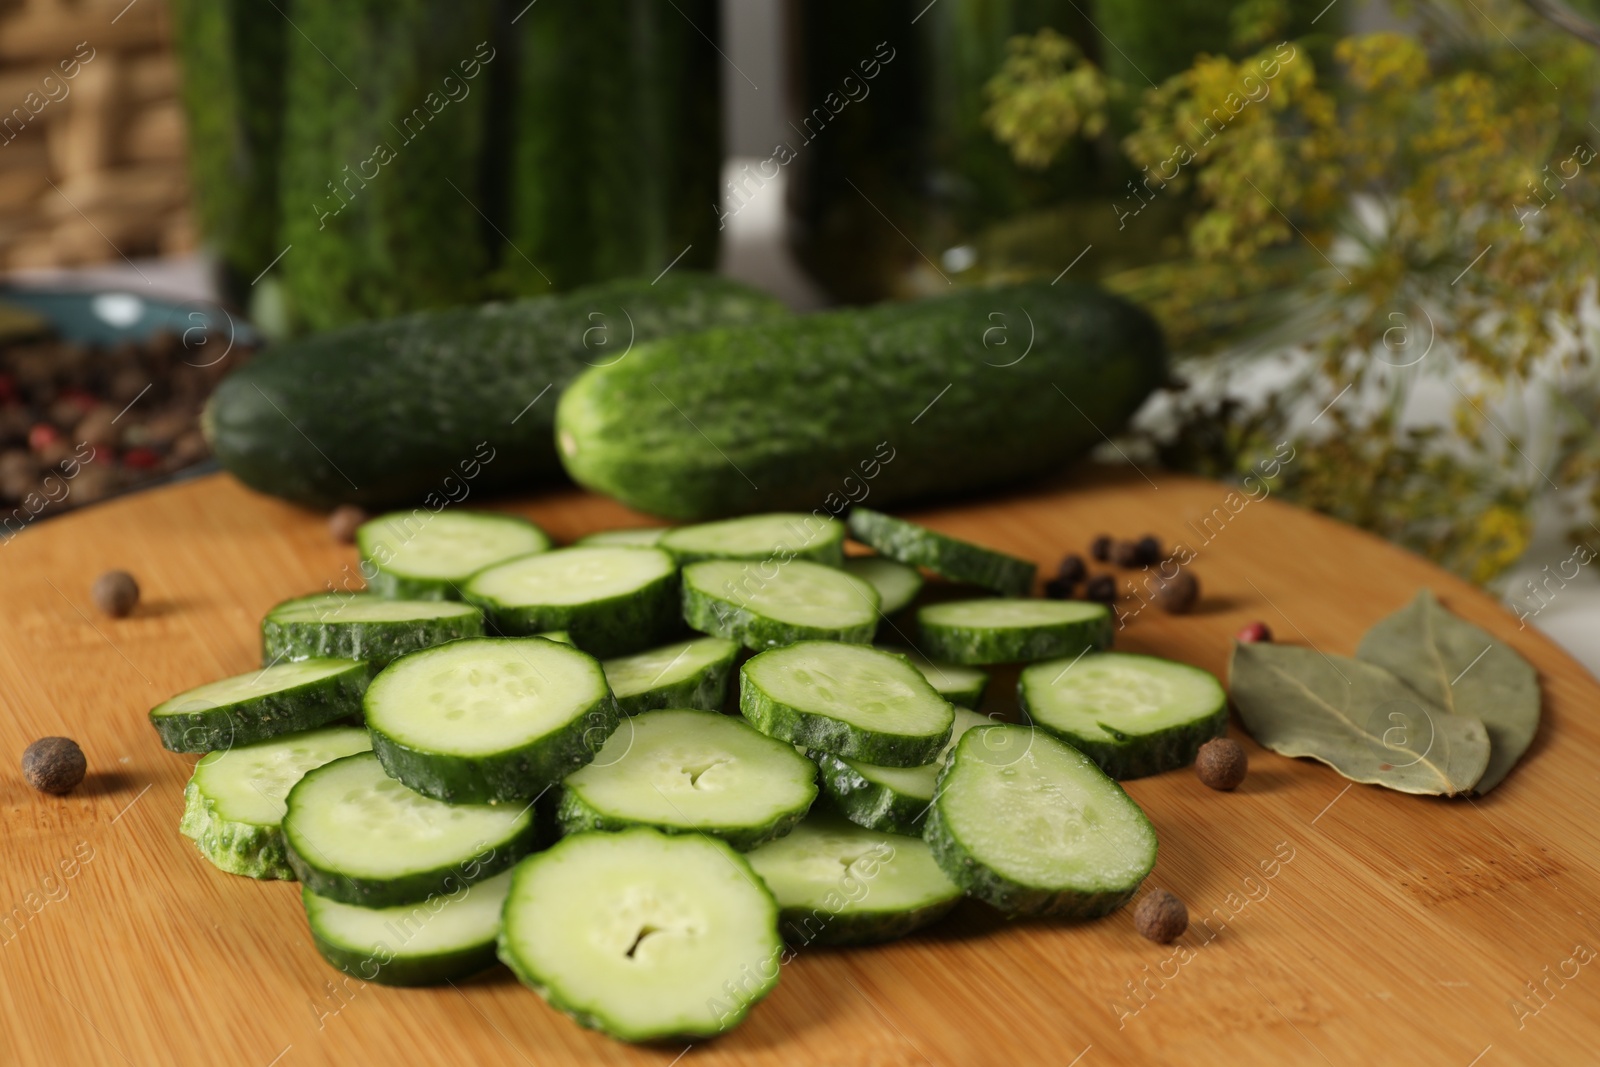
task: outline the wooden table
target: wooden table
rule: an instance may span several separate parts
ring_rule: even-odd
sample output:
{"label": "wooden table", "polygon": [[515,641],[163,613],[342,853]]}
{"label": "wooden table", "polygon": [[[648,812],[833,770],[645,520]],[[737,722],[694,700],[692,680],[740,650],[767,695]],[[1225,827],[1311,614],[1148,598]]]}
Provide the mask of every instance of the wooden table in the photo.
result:
{"label": "wooden table", "polygon": [[[0,548],[0,841],[0,984],[0,1064],[212,1065],[657,1063],[754,1064],[1417,1064],[1447,1067],[1600,1063],[1600,685],[1553,645],[1472,587],[1379,540],[1267,499],[1232,512],[1225,487],[1153,471],[1154,480],[1094,473],[1028,494],[921,513],[929,525],[1050,564],[1100,531],[1186,541],[1205,592],[1200,612],[1181,618],[1146,609],[1117,637],[1118,648],[1169,655],[1222,674],[1234,631],[1259,617],[1284,639],[1350,655],[1365,628],[1430,584],[1450,608],[1496,632],[1540,669],[1545,720],[1530,753],[1502,787],[1478,801],[1425,799],[1349,783],[1318,764],[1281,758],[1248,742],[1252,774],[1237,794],[1212,793],[1185,771],[1127,785],[1157,827],[1161,855],[1150,884],[1171,888],[1218,931],[1211,942],[1193,925],[1183,953],[1139,939],[1127,910],[1092,924],[1009,923],[971,902],[929,932],[886,947],[802,951],[742,1028],[715,1042],[640,1050],[577,1028],[499,968],[452,988],[395,990],[343,978],[311,946],[294,885],[232,877],[212,869],[176,829],[191,758],[165,753],[145,719],[146,708],[176,691],[256,665],[258,620],[273,602],[339,582],[355,551],[330,542],[321,517],[248,492],[221,475],[121,500],[33,527]],[[15,762],[29,740],[56,733],[81,741],[91,778],[64,799],[32,792]],[[639,519],[608,501],[567,490],[515,507],[561,539]],[[117,566],[137,575],[146,599],[131,619],[104,619],[88,603],[92,578]],[[1012,674],[991,686],[996,706],[1012,705]]]}

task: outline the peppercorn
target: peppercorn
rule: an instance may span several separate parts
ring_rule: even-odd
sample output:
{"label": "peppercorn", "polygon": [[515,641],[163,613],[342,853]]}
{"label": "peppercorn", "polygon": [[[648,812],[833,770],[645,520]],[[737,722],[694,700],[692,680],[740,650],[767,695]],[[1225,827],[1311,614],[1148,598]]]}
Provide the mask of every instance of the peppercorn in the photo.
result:
{"label": "peppercorn", "polygon": [[1139,555],[1136,543],[1128,540],[1117,540],[1110,548],[1110,561],[1120,567],[1131,568],[1138,566]]}
{"label": "peppercorn", "polygon": [[122,618],[131,613],[139,601],[140,591],[136,581],[127,571],[109,571],[97,578],[91,589],[91,599],[100,611],[113,618]]}
{"label": "peppercorn", "polygon": [[1199,597],[1199,584],[1197,578],[1189,571],[1180,571],[1170,579],[1162,579],[1154,590],[1154,602],[1163,610],[1172,614],[1185,614],[1192,610]]}
{"label": "peppercorn", "polygon": [[1197,755],[1195,766],[1197,776],[1207,786],[1218,791],[1231,791],[1241,784],[1248,772],[1248,761],[1246,753],[1238,743],[1228,738],[1215,738],[1202,745]]}
{"label": "peppercorn", "polygon": [[1158,538],[1153,535],[1145,535],[1134,543],[1136,558],[1136,566],[1148,566],[1156,564],[1162,557],[1162,545]]}
{"label": "peppercorn", "polygon": [[357,528],[368,521],[368,514],[362,509],[353,505],[340,505],[330,513],[328,521],[329,532],[336,542],[347,544],[355,542]]}
{"label": "peppercorn", "polygon": [[1117,598],[1117,587],[1115,578],[1110,575],[1098,575],[1088,580],[1084,588],[1084,599],[1100,602],[1108,605],[1114,603]]}
{"label": "peppercorn", "polygon": [[1136,928],[1140,935],[1154,942],[1168,944],[1183,934],[1188,924],[1188,915],[1186,907],[1180,899],[1166,889],[1154,889],[1145,895],[1134,908],[1134,919]]}
{"label": "peppercorn", "polygon": [[1272,633],[1265,623],[1260,621],[1254,621],[1241,628],[1236,635],[1236,639],[1242,643],[1270,643],[1273,639]]}
{"label": "peppercorn", "polygon": [[1064,578],[1058,577],[1046,581],[1044,585],[1044,597],[1051,599],[1062,600],[1071,599],[1077,583]]}
{"label": "peppercorn", "polygon": [[1087,568],[1084,560],[1080,555],[1073,553],[1063,557],[1058,567],[1058,577],[1072,586],[1084,580],[1087,575]]}
{"label": "peppercorn", "polygon": [[1109,562],[1113,540],[1109,535],[1102,534],[1093,539],[1090,548],[1090,554],[1093,559],[1099,562]]}
{"label": "peppercorn", "polygon": [[81,749],[75,741],[64,737],[46,737],[35,741],[25,749],[21,761],[24,778],[34,789],[58,795],[68,793],[83,781],[86,771],[86,759]]}

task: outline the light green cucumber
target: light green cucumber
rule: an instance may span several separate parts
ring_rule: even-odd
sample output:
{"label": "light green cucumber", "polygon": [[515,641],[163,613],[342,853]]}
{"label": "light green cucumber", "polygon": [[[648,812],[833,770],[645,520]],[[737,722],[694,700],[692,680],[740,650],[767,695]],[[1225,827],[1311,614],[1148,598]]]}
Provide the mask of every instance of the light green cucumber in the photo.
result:
{"label": "light green cucumber", "polygon": [[880,595],[880,610],[886,615],[893,614],[908,606],[916,597],[923,585],[923,578],[915,568],[885,557],[855,557],[844,561],[843,568],[846,572],[873,585]]}
{"label": "light green cucumber", "polygon": [[931,660],[913,649],[884,645],[885,650],[902,655],[923,673],[933,687],[952,703],[962,707],[977,708],[980,704],[989,680],[988,672],[975,668]]}
{"label": "light green cucumber", "polygon": [[996,720],[958,706],[955,711],[950,740],[933,761],[914,767],[886,767],[815,750],[807,752],[819,768],[822,791],[833,808],[852,823],[869,829],[897,834],[918,835],[935,794],[937,776],[949,751],[965,732],[973,727],[993,724]]}
{"label": "light green cucumber", "polygon": [[1109,609],[1095,602],[1036,599],[978,599],[946,602],[922,607],[917,613],[920,649],[932,658],[960,665],[977,665],[1033,661],[1080,654],[1089,650],[1109,648],[1113,638],[1113,625]]}
{"label": "light green cucumber", "polygon": [[922,526],[863,507],[855,507],[849,515],[850,535],[884,555],[903,563],[925,567],[950,580],[973,584],[1006,596],[1025,597],[1031,590],[1037,566],[1029,561],[939,533]]}
{"label": "light green cucumber", "polygon": [[278,664],[196,687],[175,696],[152,708],[148,715],[165,748],[178,752],[207,752],[263,741],[285,734],[316,728],[360,713],[362,695],[372,675],[368,664],[350,659],[311,659]]}
{"label": "light green cucumber", "polygon": [[843,543],[847,528],[838,520],[809,513],[771,513],[678,527],[667,532],[659,542],[660,547],[671,552],[682,565],[708,559],[731,559],[772,562],[779,565],[800,559],[837,567],[843,562]]}
{"label": "light green cucumber", "polygon": [[417,508],[410,512],[393,512],[375,517],[357,528],[356,540],[370,593],[393,598],[450,600],[460,599],[459,586],[473,573],[495,563],[551,548],[551,540],[538,526],[522,518],[504,514],[458,510],[433,511]]}
{"label": "light green cucumber", "polygon": [[740,646],[734,641],[716,637],[702,637],[602,662],[606,677],[622,714],[631,715],[660,708],[692,708],[713,711],[720,710],[725,703],[728,683]]}
{"label": "light green cucumber", "polygon": [[683,617],[690,627],[701,632],[732,639],[755,651],[807,640],[865,643],[872,641],[880,617],[878,592],[869,584],[836,568],[799,560],[778,566],[731,560],[708,560],[688,565],[683,572],[682,601]]}
{"label": "light green cucumber", "polygon": [[472,605],[432,600],[396,600],[365,593],[343,594],[318,594],[282,602],[271,609],[261,623],[263,664],[323,657],[367,660],[376,668],[412,651],[458,639],[484,634],[483,614]]}
{"label": "light green cucumber", "polygon": [[577,539],[576,545],[617,545],[643,547],[655,547],[670,528],[666,527],[636,527],[601,531]]}

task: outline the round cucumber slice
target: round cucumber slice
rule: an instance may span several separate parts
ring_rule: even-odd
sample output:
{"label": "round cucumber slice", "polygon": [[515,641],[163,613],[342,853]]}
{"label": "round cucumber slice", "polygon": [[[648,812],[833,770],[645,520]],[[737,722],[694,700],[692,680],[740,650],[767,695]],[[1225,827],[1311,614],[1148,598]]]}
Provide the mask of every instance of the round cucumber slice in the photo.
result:
{"label": "round cucumber slice", "polygon": [[263,662],[268,664],[319,657],[365,660],[378,667],[412,651],[461,638],[483,636],[484,616],[475,606],[453,602],[389,599],[369,594],[334,594],[317,594],[287,601],[273,607],[262,622]]}
{"label": "round cucumber slice", "polygon": [[843,565],[845,572],[866,581],[876,589],[880,596],[880,610],[886,615],[894,614],[909,605],[916,597],[923,585],[923,578],[915,568],[881,557],[857,557],[846,560]]}
{"label": "round cucumber slice", "polygon": [[293,879],[280,828],[288,792],[307,771],[338,758],[371,749],[367,731],[350,727],[333,727],[284,735],[267,741],[211,752],[198,762],[185,789],[185,807],[179,831],[194,840],[203,857],[225,872],[262,879]]}
{"label": "round cucumber slice", "polygon": [[819,766],[822,791],[836,810],[851,822],[863,827],[888,833],[918,835],[935,794],[937,777],[948,752],[965,732],[974,727],[994,724],[997,720],[957,706],[949,742],[932,762],[916,767],[885,767],[814,750],[807,753]]}
{"label": "round cucumber slice", "polygon": [[374,753],[362,753],[338,759],[308,772],[289,792],[282,827],[291,866],[304,885],[319,896],[365,907],[383,907],[418,902],[492,876],[512,866],[535,846],[532,807],[449,804],[415,793],[387,775]]}
{"label": "round cucumber slice", "polygon": [[1039,599],[980,599],[947,602],[923,607],[916,613],[922,649],[934,658],[961,665],[978,665],[1015,662],[1027,662],[1062,656],[1075,656],[1087,650],[1110,647],[1114,630],[1109,609],[1101,604],[1085,601],[1063,601]]}
{"label": "round cucumber slice", "polygon": [[537,525],[519,517],[495,513],[455,510],[432,512],[419,508],[409,512],[393,512],[378,516],[359,526],[355,540],[362,557],[376,572],[368,582],[369,592],[385,597],[444,600],[460,599],[459,585],[475,572],[497,562],[549,549],[552,541]]}
{"label": "round cucumber slice", "polygon": [[522,981],[582,1025],[633,1042],[708,1037],[732,1028],[777,984],[783,947],[777,933],[778,905],[742,856],[722,841],[699,835],[668,835],[652,829],[638,828],[618,833],[586,833],[568,837],[517,866],[504,910],[498,955]]}
{"label": "round cucumber slice", "polygon": [[563,630],[549,631],[533,635],[533,636],[558,643],[576,647],[569,633]]}
{"label": "round cucumber slice", "polygon": [[621,712],[630,715],[661,708],[694,708],[717,712],[723,707],[732,667],[740,647],[735,641],[717,637],[702,637],[627,656],[606,660],[602,665]]}
{"label": "round cucumber slice", "polygon": [[751,852],[746,858],[779,902],[781,931],[790,945],[828,944],[837,945],[880,942],[902,937],[941,918],[961,899],[962,891],[938,866],[929,847],[921,839],[870,830],[840,819],[812,815],[790,833]]}
{"label": "round cucumber slice", "polygon": [[936,797],[922,832],[944,872],[968,893],[1011,915],[1089,918],[1105,914],[1129,900],[1156,863],[1156,834],[1141,809],[1084,754],[1039,730],[1010,724],[971,728],[952,751],[938,780]]}
{"label": "round cucumber slice", "polygon": [[952,703],[960,707],[977,708],[980,704],[990,677],[984,670],[928,659],[913,649],[884,645],[885,650],[903,656],[922,673],[938,692]]}
{"label": "round cucumber slice", "polygon": [[465,600],[481,606],[496,630],[509,635],[534,634],[552,630],[566,630],[579,648],[601,657],[623,655],[660,644],[681,631],[677,570],[673,557],[657,548],[601,545],[566,548],[525,557],[489,567],[470,578],[462,588]]}
{"label": "round cucumber slice", "polygon": [[660,547],[671,552],[682,565],[708,559],[730,559],[772,562],[780,566],[798,558],[836,567],[843,563],[844,524],[835,519],[819,517],[809,513],[770,513],[679,527],[667,533],[659,542]]}
{"label": "round cucumber slice", "polygon": [[361,907],[331,899],[302,888],[302,899],[313,940],[320,954],[333,966],[364,981],[397,986],[432,985],[471,975],[495,964],[501,912],[510,887],[512,871],[508,871],[418,903],[378,908]]}
{"label": "round cucumber slice", "polygon": [[664,527],[635,527],[596,532],[578,539],[574,544],[583,546],[612,545],[647,547],[655,547],[670,528]]}
{"label": "round cucumber slice", "polygon": [[564,833],[622,829],[646,824],[668,832],[700,832],[718,837],[744,851],[789,831],[806,814],[817,794],[815,766],[791,746],[759,733],[741,720],[713,711],[668,708],[627,719],[603,746],[593,762],[564,779],[557,817]]}
{"label": "round cucumber slice", "polygon": [[904,563],[924,567],[948,579],[974,584],[1006,596],[1025,597],[1031,590],[1037,566],[1029,561],[938,533],[925,527],[859,506],[852,509],[849,518],[849,530],[853,537],[884,555]]}
{"label": "round cucumber slice", "polygon": [[885,766],[913,767],[933,760],[950,738],[954,708],[936,692],[919,671],[901,657],[874,648],[829,642],[803,642],[752,656],[741,669],[740,711],[761,732],[797,745]]}
{"label": "round cucumber slice", "polygon": [[456,642],[400,659],[380,673],[368,690],[363,704],[375,754],[387,772],[412,790],[453,804],[529,800],[589,761],[615,727],[619,716],[602,668],[592,656],[569,646],[542,638],[502,639],[488,638]]}
{"label": "round cucumber slice", "polygon": [[1192,764],[1202,744],[1226,733],[1227,697],[1218,679],[1202,669],[1150,656],[1110,652],[1034,664],[1021,671],[1018,687],[1019,702],[1030,721],[1088,755],[1112,778],[1123,779],[1143,777]]}
{"label": "round cucumber slice", "polygon": [[372,674],[368,664],[347,659],[312,659],[278,664],[199,686],[170,698],[150,710],[149,718],[165,748],[177,752],[207,752],[266,740],[284,734],[315,728],[360,713],[362,696]]}
{"label": "round cucumber slice", "polygon": [[754,650],[777,647],[804,640],[815,640],[866,643],[872,640],[879,616],[879,595],[873,586],[836,568],[798,560],[780,566],[710,559],[683,568],[682,616],[694,630],[733,639]]}

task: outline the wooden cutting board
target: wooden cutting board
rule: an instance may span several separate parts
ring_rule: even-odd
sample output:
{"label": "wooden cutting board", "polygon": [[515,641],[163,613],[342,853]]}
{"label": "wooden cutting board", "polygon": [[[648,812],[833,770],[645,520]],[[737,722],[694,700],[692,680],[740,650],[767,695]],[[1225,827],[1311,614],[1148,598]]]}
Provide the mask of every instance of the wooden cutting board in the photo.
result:
{"label": "wooden cutting board", "polygon": [[[135,496],[33,527],[0,548],[0,841],[0,976],[0,1063],[140,1065],[477,1064],[1082,1064],[1577,1064],[1600,1060],[1600,686],[1554,645],[1469,586],[1385,542],[1271,500],[1249,503],[1214,484],[1153,471],[1153,479],[1092,473],[1030,494],[918,514],[933,527],[1051,565],[1101,531],[1185,541],[1205,591],[1200,612],[1180,618],[1145,609],[1117,637],[1118,648],[1174,657],[1222,674],[1234,631],[1259,618],[1284,639],[1350,655],[1365,628],[1430,584],[1450,608],[1495,632],[1538,666],[1545,692],[1544,722],[1528,756],[1502,787],[1478,801],[1425,799],[1349,783],[1321,765],[1277,757],[1247,741],[1252,774],[1237,794],[1212,793],[1185,771],[1127,784],[1159,832],[1160,859],[1149,884],[1173,889],[1215,933],[1192,926],[1183,952],[1139,939],[1126,909],[1096,923],[1007,922],[971,902],[931,931],[887,947],[801,951],[743,1027],[716,1042],[633,1049],[576,1027],[499,968],[453,987],[401,991],[348,980],[324,964],[310,944],[295,885],[234,878],[211,868],[176,830],[192,758],[162,751],[144,713],[179,689],[256,666],[258,620],[274,602],[341,582],[356,553],[329,540],[322,518],[250,493],[221,476]],[[23,783],[15,762],[29,740],[57,733],[77,738],[87,752],[91,778],[65,799],[36,794]],[[609,501],[568,490],[514,507],[562,539],[641,519]],[[131,619],[97,616],[87,593],[96,574],[120,566],[137,575],[146,599]],[[1013,707],[1013,675],[997,671],[991,707]]]}

